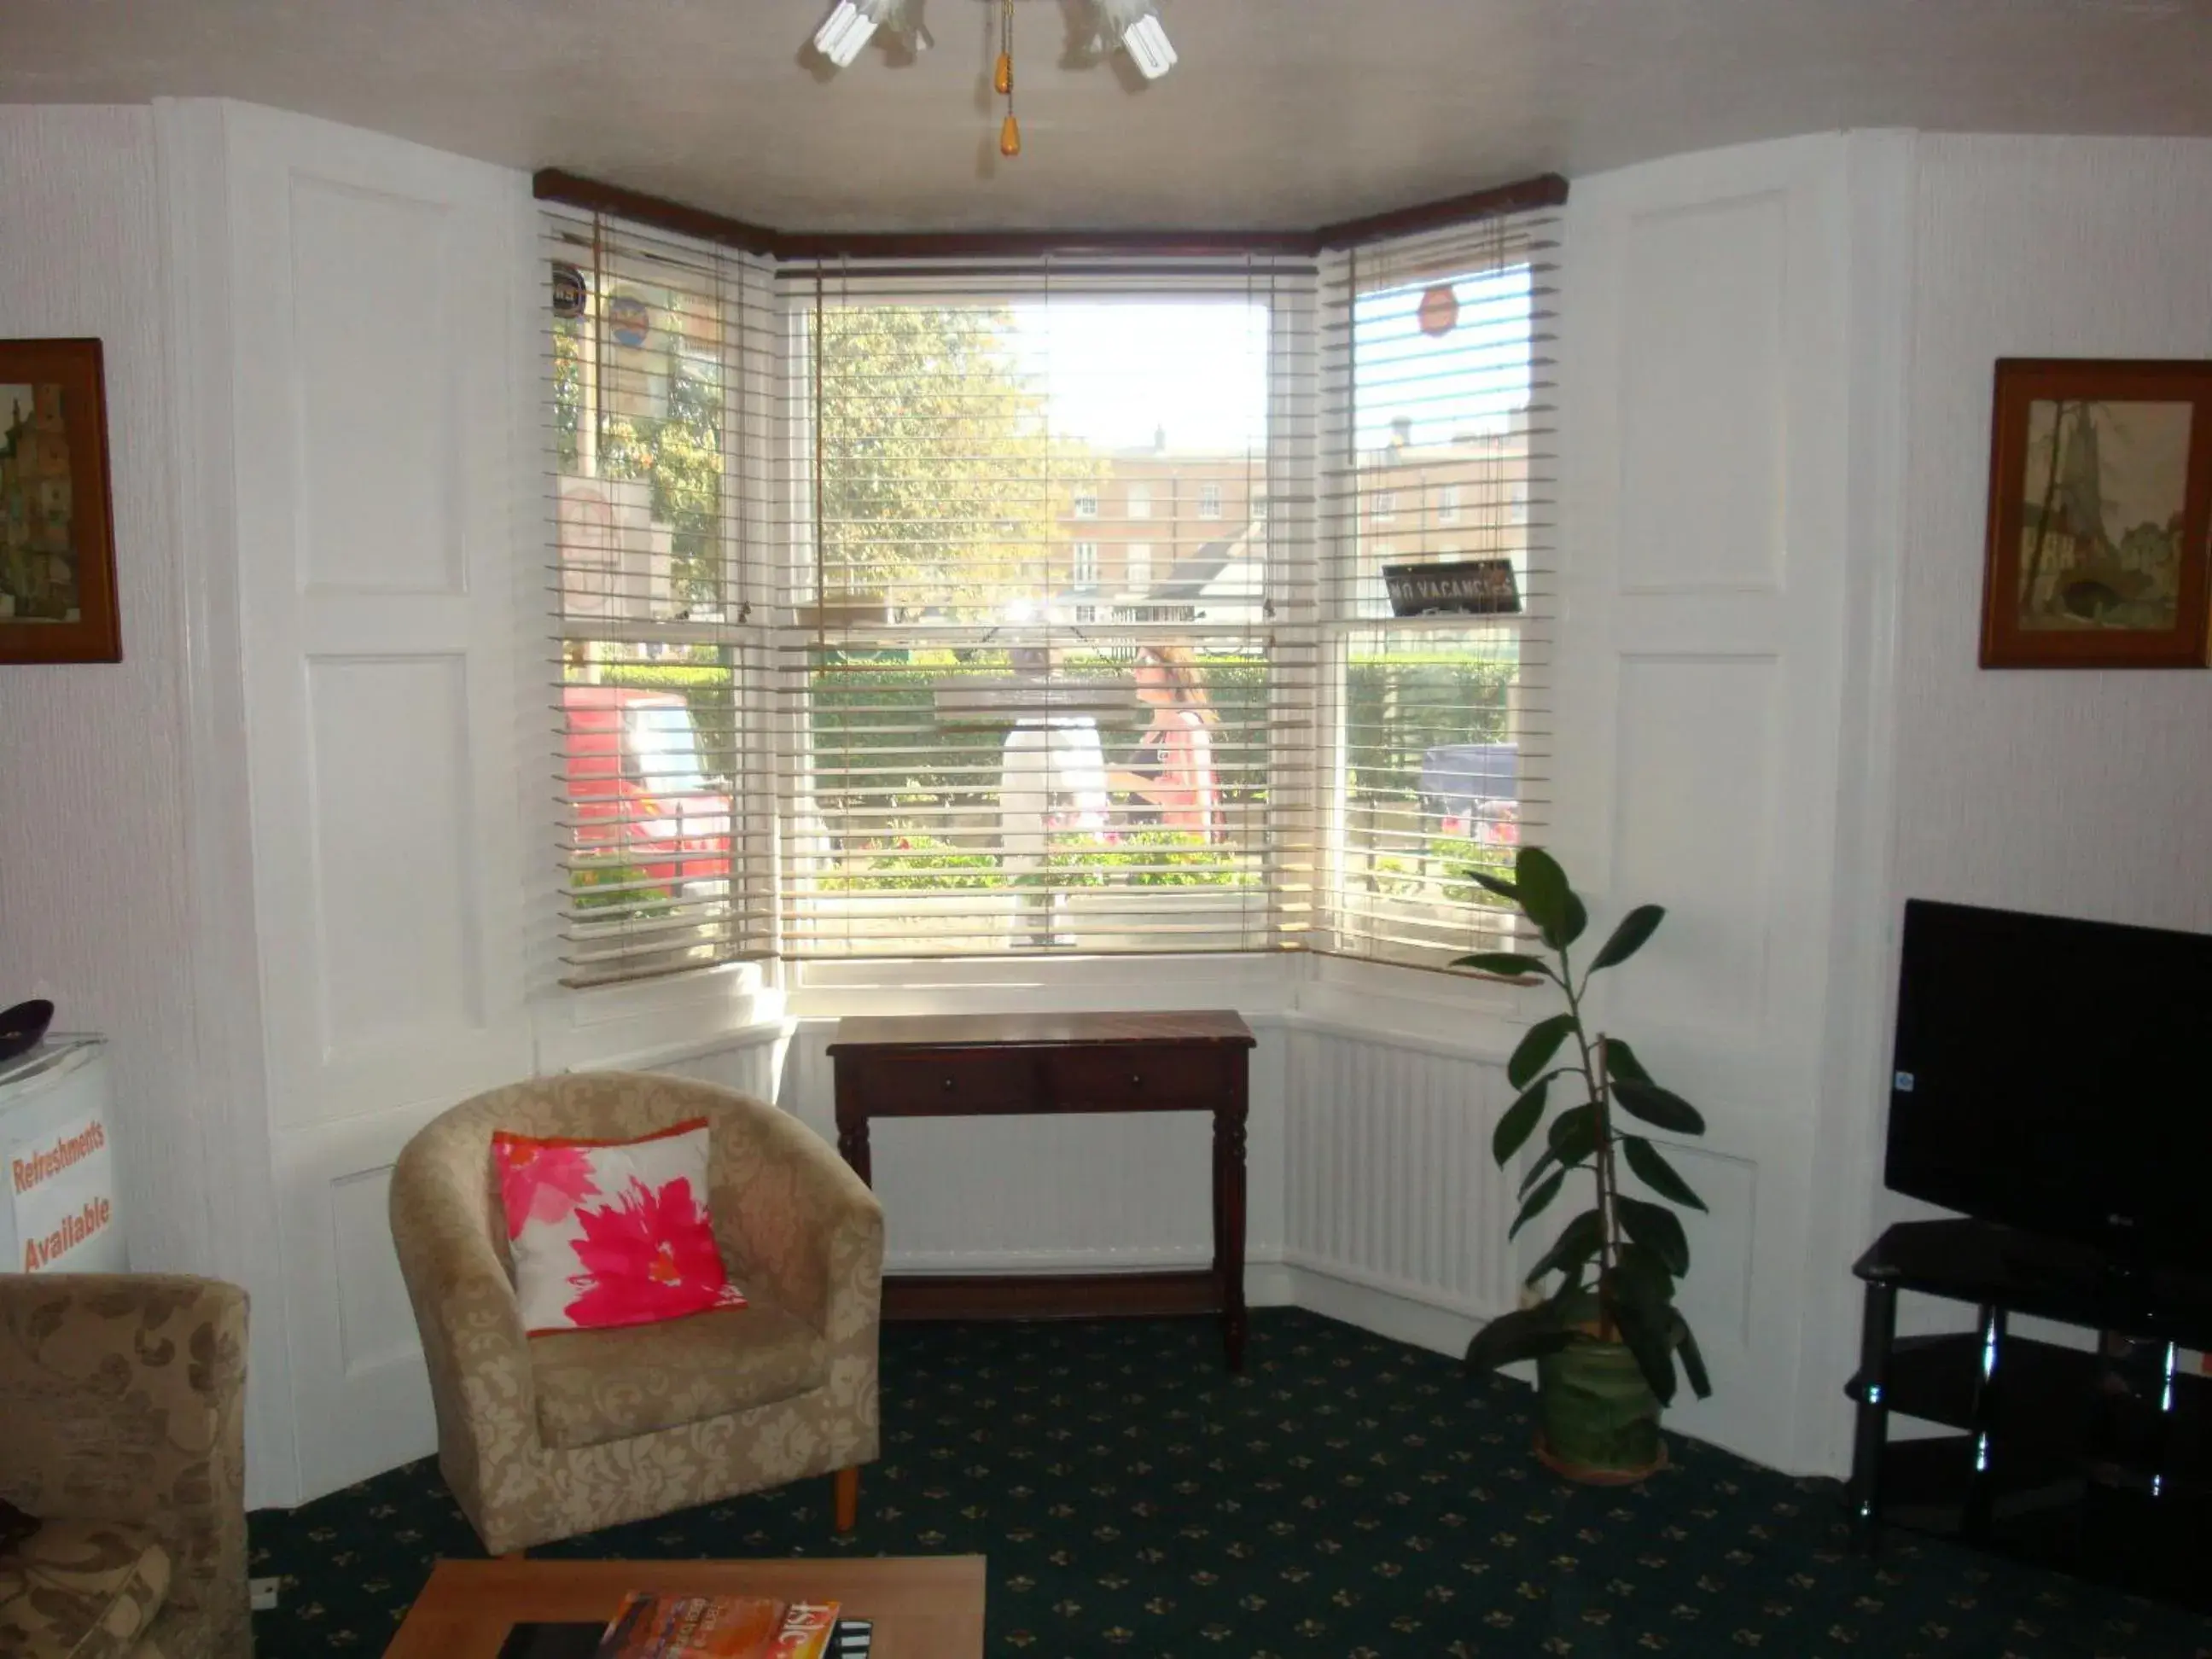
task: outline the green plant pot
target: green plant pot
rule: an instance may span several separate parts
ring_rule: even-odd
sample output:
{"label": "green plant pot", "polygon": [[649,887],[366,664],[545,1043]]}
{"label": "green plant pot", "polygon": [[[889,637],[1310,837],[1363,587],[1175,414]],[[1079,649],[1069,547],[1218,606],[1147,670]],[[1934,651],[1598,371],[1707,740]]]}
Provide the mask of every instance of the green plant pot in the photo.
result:
{"label": "green plant pot", "polygon": [[1620,1343],[1580,1337],[1565,1348],[1539,1358],[1539,1428],[1536,1448],[1540,1460],[1566,1478],[1590,1484],[1632,1484],[1665,1467],[1668,1454],[1659,1430],[1661,1407],[1628,1348]]}

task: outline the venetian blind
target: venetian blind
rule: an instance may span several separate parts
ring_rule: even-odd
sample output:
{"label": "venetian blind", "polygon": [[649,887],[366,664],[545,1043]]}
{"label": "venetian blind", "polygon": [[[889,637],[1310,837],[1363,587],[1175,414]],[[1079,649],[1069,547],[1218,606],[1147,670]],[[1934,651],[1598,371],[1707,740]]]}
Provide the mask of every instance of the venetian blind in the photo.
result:
{"label": "venetian blind", "polygon": [[774,950],[775,808],[769,755],[768,501],[765,456],[778,414],[779,337],[773,284],[765,261],[601,216],[552,207],[543,217],[549,355],[547,678],[556,738],[550,790],[556,827],[553,957],[566,983],[589,985],[697,968]]}
{"label": "venetian blind", "polygon": [[777,271],[787,316],[784,429],[774,483],[790,554],[778,592],[779,789],[788,806],[778,921],[787,956],[837,957],[1264,950],[1302,943],[1312,910],[1316,369],[1312,263],[1251,256],[1174,262],[1075,254],[1006,261],[793,261]]}
{"label": "venetian blind", "polygon": [[[1326,255],[1322,269],[1322,653],[1327,666],[1322,736],[1330,786],[1324,805],[1326,924],[1321,947],[1350,956],[1437,966],[1510,931],[1510,915],[1468,874],[1474,868],[1509,875],[1516,848],[1544,823],[1550,775],[1548,668],[1555,595],[1551,483],[1555,454],[1553,349],[1557,239],[1551,216],[1522,213]],[[1477,608],[1404,615],[1426,605],[1470,605]]]}

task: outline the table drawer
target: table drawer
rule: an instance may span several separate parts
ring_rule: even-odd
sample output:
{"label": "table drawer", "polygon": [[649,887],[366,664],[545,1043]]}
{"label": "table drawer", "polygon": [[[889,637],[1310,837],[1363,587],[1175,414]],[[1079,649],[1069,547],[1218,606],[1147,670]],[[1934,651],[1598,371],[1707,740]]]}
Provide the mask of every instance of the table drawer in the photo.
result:
{"label": "table drawer", "polygon": [[867,1109],[874,1113],[949,1115],[1038,1110],[1042,1103],[1038,1056],[1022,1050],[951,1050],[936,1052],[868,1055],[840,1060],[853,1069],[854,1085]]}
{"label": "table drawer", "polygon": [[1055,1052],[1046,1055],[1046,1078],[1054,1105],[1069,1109],[1140,1109],[1146,1105],[1212,1106],[1226,1099],[1244,1056],[1241,1050],[1129,1045]]}

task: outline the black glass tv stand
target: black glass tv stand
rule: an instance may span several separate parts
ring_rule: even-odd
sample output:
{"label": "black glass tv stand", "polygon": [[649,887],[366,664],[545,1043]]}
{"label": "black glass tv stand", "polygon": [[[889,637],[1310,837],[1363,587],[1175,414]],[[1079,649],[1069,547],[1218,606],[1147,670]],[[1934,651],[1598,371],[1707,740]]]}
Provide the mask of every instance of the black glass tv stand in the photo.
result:
{"label": "black glass tv stand", "polygon": [[[1849,1499],[1855,1543],[1872,1551],[1886,1525],[1940,1536],[2211,1611],[2212,1582],[2203,1541],[2212,1534],[2212,1380],[2181,1367],[2182,1351],[2212,1349],[2212,1279],[2144,1270],[2121,1273],[2095,1252],[1972,1220],[1947,1220],[1893,1225],[1854,1267],[1865,1288],[1860,1365],[1847,1390],[1858,1407]],[[1973,1306],[1975,1328],[1942,1336],[1897,1337],[1898,1294],[1908,1290]],[[2087,1350],[2014,1334],[2009,1322],[2023,1314],[2086,1328]],[[1897,1417],[1939,1429],[1930,1438],[1893,1438]]]}

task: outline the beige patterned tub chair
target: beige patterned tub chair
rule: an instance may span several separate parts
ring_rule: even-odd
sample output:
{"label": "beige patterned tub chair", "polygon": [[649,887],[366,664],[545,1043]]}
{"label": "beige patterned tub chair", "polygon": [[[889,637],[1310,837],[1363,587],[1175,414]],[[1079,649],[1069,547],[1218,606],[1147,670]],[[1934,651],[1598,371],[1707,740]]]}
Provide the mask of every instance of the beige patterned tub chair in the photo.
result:
{"label": "beige patterned tub chair", "polygon": [[251,1654],[242,1446],[247,1298],[233,1285],[173,1274],[0,1274],[0,1498],[42,1521],[36,1533],[0,1554],[0,1654],[18,1659],[234,1659]]}
{"label": "beige patterned tub chair", "polygon": [[[822,1139],[775,1106],[711,1085],[651,1074],[600,1072],[544,1079],[481,1094],[432,1121],[403,1149],[390,1184],[392,1229],[429,1366],[442,1473],[489,1553],[501,1553],[813,1475],[836,1475],[836,1526],[853,1524],[859,1466],[878,1455],[878,1338],[883,1242],[882,1209],[866,1185]],[[525,1336],[489,1148],[492,1132],[628,1140],[701,1116],[710,1123],[709,1212],[726,1267],[749,1305],[639,1327]]]}

